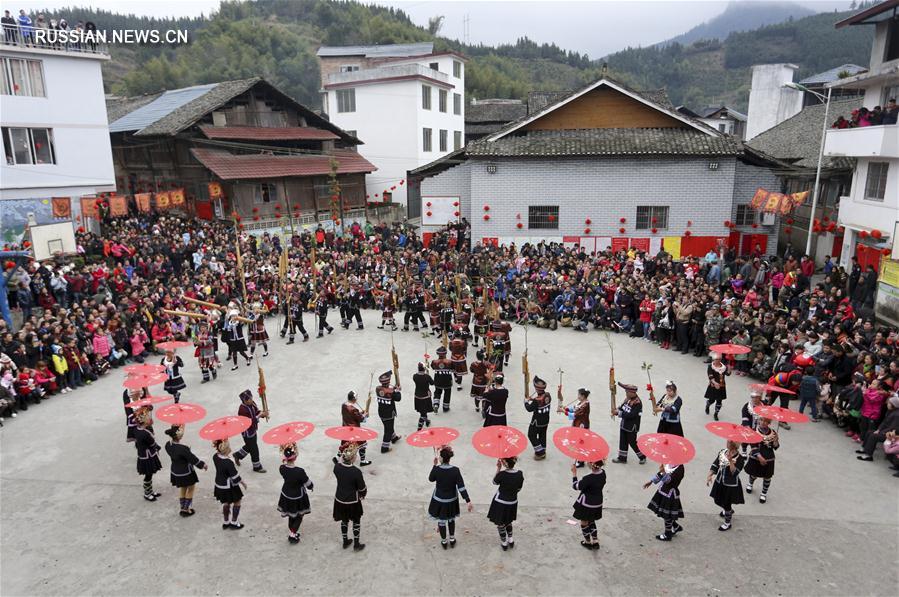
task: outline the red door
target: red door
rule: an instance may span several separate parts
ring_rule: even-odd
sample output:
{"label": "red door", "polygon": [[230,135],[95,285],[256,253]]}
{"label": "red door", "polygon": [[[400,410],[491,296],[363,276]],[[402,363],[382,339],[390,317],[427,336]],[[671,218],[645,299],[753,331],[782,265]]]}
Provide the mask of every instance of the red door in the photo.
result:
{"label": "red door", "polygon": [[731,249],[738,249],[739,247],[740,235],[739,231],[731,230],[728,237],[727,241],[726,246]]}
{"label": "red door", "polygon": [[767,235],[761,234],[745,234],[742,238],[742,244],[741,255],[751,255],[757,244],[761,247],[761,254],[765,255],[767,244]]}
{"label": "red door", "polygon": [[856,256],[858,259],[859,266],[864,270],[870,265],[874,268],[875,271],[879,271],[880,260],[882,255],[880,251],[881,250],[858,243],[856,249]]}
{"label": "red door", "polygon": [[202,201],[198,200],[193,204],[195,205],[196,213],[197,218],[206,220],[210,221],[213,220],[213,212],[212,203],[208,201]]}

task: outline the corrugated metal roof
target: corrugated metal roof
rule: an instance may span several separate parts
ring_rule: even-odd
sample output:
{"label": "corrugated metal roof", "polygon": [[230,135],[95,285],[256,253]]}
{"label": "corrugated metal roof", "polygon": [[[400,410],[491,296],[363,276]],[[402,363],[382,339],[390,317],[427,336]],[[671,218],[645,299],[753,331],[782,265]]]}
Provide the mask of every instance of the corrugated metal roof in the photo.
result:
{"label": "corrugated metal roof", "polygon": [[433,53],[433,43],[429,42],[422,43],[356,46],[323,46],[318,49],[317,55],[323,57],[357,56],[374,57],[396,57],[417,56]]}
{"label": "corrugated metal roof", "polygon": [[799,83],[803,85],[818,84],[824,84],[834,82],[842,78],[838,75],[845,72],[852,76],[869,70],[865,67],[853,64],[844,64],[828,70],[802,79]]}
{"label": "corrugated metal roof", "polygon": [[123,116],[109,125],[109,131],[112,133],[134,131],[140,130],[154,123],[179,108],[205,94],[217,86],[217,83],[209,84],[167,91],[152,101]]}

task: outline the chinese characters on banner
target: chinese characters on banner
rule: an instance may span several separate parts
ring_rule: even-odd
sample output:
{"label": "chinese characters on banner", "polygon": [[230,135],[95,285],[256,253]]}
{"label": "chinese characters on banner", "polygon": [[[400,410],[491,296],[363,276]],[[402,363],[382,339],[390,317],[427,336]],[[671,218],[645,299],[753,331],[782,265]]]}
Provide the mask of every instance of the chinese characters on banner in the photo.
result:
{"label": "chinese characters on banner", "polygon": [[208,182],[207,186],[210,199],[218,199],[223,196],[223,192],[220,183],[216,182]]}
{"label": "chinese characters on banner", "polygon": [[96,219],[99,217],[96,197],[81,197],[81,210],[82,216],[86,218],[88,217]]}
{"label": "chinese characters on banner", "polygon": [[125,196],[115,195],[110,197],[109,198],[109,212],[111,217],[117,217],[126,216],[128,212],[127,200]]}
{"label": "chinese characters on banner", "polygon": [[143,213],[146,213],[150,211],[151,193],[141,193],[134,196],[136,205],[138,210]]}
{"label": "chinese characters on banner", "polygon": [[180,207],[184,206],[185,200],[185,193],[183,188],[179,188],[173,190],[169,192],[170,201],[171,207]]}
{"label": "chinese characters on banner", "polygon": [[788,214],[794,209],[804,203],[809,194],[809,191],[798,192],[788,195],[777,192],[770,192],[759,187],[750,201],[749,205],[753,210],[784,215]]}
{"label": "chinese characters on banner", "polygon": [[170,193],[167,191],[163,191],[155,193],[156,207],[159,210],[164,210],[170,208]]}
{"label": "chinese characters on banner", "polygon": [[54,218],[67,219],[71,219],[71,197],[51,197],[52,217]]}

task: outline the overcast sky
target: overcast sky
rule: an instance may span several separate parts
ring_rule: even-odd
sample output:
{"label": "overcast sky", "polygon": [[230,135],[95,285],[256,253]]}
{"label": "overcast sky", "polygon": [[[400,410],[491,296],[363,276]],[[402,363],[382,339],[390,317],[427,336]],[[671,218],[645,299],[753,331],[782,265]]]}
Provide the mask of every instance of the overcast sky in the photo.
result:
{"label": "overcast sky", "polygon": [[[728,2],[716,0],[693,0],[541,1],[474,1],[416,0],[407,1],[371,0],[372,3],[394,6],[403,10],[418,24],[426,26],[429,17],[443,15],[445,20],[441,35],[464,41],[464,18],[468,16],[468,42],[489,44],[512,43],[519,37],[526,36],[538,42],[554,42],[560,47],[588,54],[594,59],[628,46],[646,46],[678,35],[722,12]],[[161,16],[196,16],[214,11],[218,6],[218,0],[61,0],[4,0],[4,8],[23,8],[30,10],[74,5],[87,5],[119,12]],[[818,11],[830,11],[849,8],[849,0],[802,0],[797,3]]]}

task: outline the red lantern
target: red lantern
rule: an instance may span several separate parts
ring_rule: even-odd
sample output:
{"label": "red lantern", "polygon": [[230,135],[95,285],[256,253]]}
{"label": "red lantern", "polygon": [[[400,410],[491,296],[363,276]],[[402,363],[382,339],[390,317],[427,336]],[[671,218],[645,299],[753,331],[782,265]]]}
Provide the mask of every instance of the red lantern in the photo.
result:
{"label": "red lantern", "polygon": [[829,232],[833,232],[836,228],[836,222],[832,221],[831,221],[826,228],[827,231]]}
{"label": "red lantern", "polygon": [[732,222],[729,220],[725,220],[724,222],[724,226],[728,228],[729,228],[732,226]]}
{"label": "red lantern", "polygon": [[830,220],[829,216],[825,215],[824,217],[823,215],[823,222],[829,222]]}
{"label": "red lantern", "polygon": [[589,227],[587,228],[585,228],[584,233],[588,235],[590,234],[591,230]]}
{"label": "red lantern", "polygon": [[336,219],[335,222],[336,225],[339,226],[341,225],[341,221],[338,219]]}
{"label": "red lantern", "polygon": [[24,241],[23,243],[23,247],[25,248],[29,248],[31,245],[32,244],[28,241]]}
{"label": "red lantern", "polygon": [[257,221],[259,220],[259,216],[257,215],[255,216],[253,216],[253,221]]}
{"label": "red lantern", "polygon": [[238,222],[241,222],[241,218],[242,219],[240,215],[235,213],[234,215],[234,219]]}
{"label": "red lantern", "polygon": [[489,205],[485,205],[484,204],[483,209],[485,212],[489,212],[490,208]]}
{"label": "red lantern", "polygon": [[891,249],[887,248],[885,248],[881,250],[883,256],[889,256],[891,253]]}
{"label": "red lantern", "polygon": [[366,199],[370,199],[370,194],[366,194]]}
{"label": "red lantern", "polygon": [[685,231],[684,236],[690,237],[692,234],[690,230],[686,230],[688,231]]}
{"label": "red lantern", "polygon": [[751,226],[752,228],[757,229],[758,227],[758,223],[753,223]]}
{"label": "red lantern", "polygon": [[379,197],[379,193],[375,193],[375,196],[376,198]]}
{"label": "red lantern", "polygon": [[426,204],[427,207],[431,207],[432,206],[432,202],[428,201]]}
{"label": "red lantern", "polygon": [[405,181],[406,180],[402,179],[399,181],[399,185],[404,185]]}
{"label": "red lantern", "polygon": [[454,214],[455,217],[459,217],[460,213],[459,211],[455,211]]}
{"label": "red lantern", "polygon": [[485,221],[489,221],[490,219],[490,218],[489,214],[484,214],[483,218]]}
{"label": "red lantern", "polygon": [[588,219],[585,219],[585,224],[589,226],[592,222],[590,218],[586,218]]}
{"label": "red lantern", "polygon": [[82,235],[85,231],[84,227],[79,227],[77,230],[78,233],[82,233]]}
{"label": "red lantern", "polygon": [[875,229],[870,232],[872,237],[876,239],[881,239],[882,235],[881,231],[879,229]]}
{"label": "red lantern", "polygon": [[282,209],[281,208],[281,204],[280,203],[276,203],[275,205],[275,209],[278,210]]}
{"label": "red lantern", "polygon": [[550,222],[554,222],[556,220],[556,216],[552,215],[549,215],[548,217],[548,221]]}
{"label": "red lantern", "polygon": [[626,222],[626,218],[625,217],[621,217],[619,221],[621,222],[619,223],[624,223]]}
{"label": "red lantern", "polygon": [[426,214],[429,218],[430,217],[432,216],[432,213],[432,212],[430,211],[426,212]]}
{"label": "red lantern", "polygon": [[515,216],[517,217],[515,218],[520,220],[521,218],[521,214],[519,213]]}
{"label": "red lantern", "polygon": [[516,225],[518,229],[519,229],[523,228],[523,224],[520,222],[519,221]]}
{"label": "red lantern", "polygon": [[253,207],[252,210],[253,213],[257,213],[259,211],[257,207]]}
{"label": "red lantern", "polygon": [[396,188],[395,184],[394,186],[391,186],[390,189],[392,191],[394,191]]}
{"label": "red lantern", "polygon": [[869,234],[867,231],[863,230],[859,233],[860,238],[867,238]]}
{"label": "red lantern", "polygon": [[619,233],[624,234],[626,231],[627,230],[623,227],[622,227],[620,228],[619,229]]}
{"label": "red lantern", "polygon": [[652,234],[656,234],[658,231],[658,229],[656,228],[652,228],[651,230]]}
{"label": "red lantern", "polygon": [[244,228],[244,226],[242,223],[238,225],[238,228],[241,230],[245,229]]}
{"label": "red lantern", "polygon": [[690,220],[687,221],[687,225],[688,227],[692,226],[692,221]]}
{"label": "red lantern", "polygon": [[459,206],[459,202],[457,201],[458,202],[454,202],[453,205],[454,207],[458,207]]}
{"label": "red lantern", "polygon": [[786,221],[786,222],[788,225],[792,225],[794,222],[795,221],[791,218],[788,218]]}

